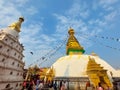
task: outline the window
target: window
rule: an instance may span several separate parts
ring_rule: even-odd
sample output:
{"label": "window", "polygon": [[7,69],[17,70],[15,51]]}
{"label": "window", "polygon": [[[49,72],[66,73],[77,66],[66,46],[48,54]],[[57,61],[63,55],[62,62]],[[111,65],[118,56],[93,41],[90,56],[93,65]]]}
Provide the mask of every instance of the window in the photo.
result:
{"label": "window", "polygon": [[13,55],[16,56],[16,53]]}
{"label": "window", "polygon": [[16,64],[14,63],[13,61],[12,65]]}
{"label": "window", "polygon": [[2,61],[3,62],[6,60],[3,58]]}
{"label": "window", "polygon": [[13,42],[10,43],[13,44]]}
{"label": "window", "polygon": [[19,86],[22,86],[22,83],[20,83]]}
{"label": "window", "polygon": [[6,42],[8,39],[5,39]]}
{"label": "window", "polygon": [[10,74],[11,75],[14,73],[11,71]]}
{"label": "window", "polygon": [[22,61],[22,56],[21,59]]}
{"label": "window", "polygon": [[17,82],[16,87],[18,87],[18,83]]}
{"label": "window", "polygon": [[7,49],[7,52],[9,52],[9,49]]}
{"label": "window", "polygon": [[2,45],[0,45],[0,48],[2,48]]}
{"label": "window", "polygon": [[18,66],[19,68],[19,63]]}
{"label": "window", "polygon": [[10,84],[8,84],[4,87],[7,88],[11,87],[10,86]]}
{"label": "window", "polygon": [[18,57],[19,60],[20,56],[20,54]]}
{"label": "window", "polygon": [[22,77],[22,72],[21,75]]}

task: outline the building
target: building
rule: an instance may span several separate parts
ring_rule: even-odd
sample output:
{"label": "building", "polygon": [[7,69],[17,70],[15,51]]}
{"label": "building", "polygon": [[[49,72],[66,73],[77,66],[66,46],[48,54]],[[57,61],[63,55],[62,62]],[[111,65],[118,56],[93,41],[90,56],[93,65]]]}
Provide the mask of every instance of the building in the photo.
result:
{"label": "building", "polygon": [[22,44],[19,41],[19,35],[21,24],[24,20],[24,18],[22,17],[20,17],[18,22],[12,24],[6,28],[5,28],[1,30],[0,31],[0,90],[6,90],[7,87],[7,89],[9,88],[13,88],[9,90],[21,90],[23,81],[24,80],[23,77],[24,66],[25,64],[23,61],[23,56],[24,58],[23,52],[24,48]]}
{"label": "building", "polygon": [[50,67],[54,69],[54,71],[55,75],[54,80],[58,80],[56,81],[60,82],[62,81],[67,82],[68,87],[67,85],[68,90],[86,90],[88,83],[90,83],[89,86],[89,87],[94,88],[98,87],[98,84],[101,83],[104,88],[108,88],[107,87],[113,88],[113,78],[120,78],[120,73],[116,70],[110,65],[105,61],[99,57],[99,56],[94,53],[92,53],[89,55],[84,54],[85,50],[84,49],[79,43],[74,35],[74,31],[71,27],[69,31],[68,30],[69,36],[68,41],[66,45],[66,53],[67,55],[60,58]]}

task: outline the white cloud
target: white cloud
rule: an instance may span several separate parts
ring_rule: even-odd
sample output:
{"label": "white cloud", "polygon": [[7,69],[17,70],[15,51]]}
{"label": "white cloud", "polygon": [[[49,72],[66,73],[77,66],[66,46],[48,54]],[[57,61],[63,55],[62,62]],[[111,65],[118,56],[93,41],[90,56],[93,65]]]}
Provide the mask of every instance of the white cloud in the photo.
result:
{"label": "white cloud", "polygon": [[89,15],[89,10],[86,3],[84,2],[85,3],[79,3],[77,2],[73,3],[73,4],[69,10],[67,10],[69,11],[65,13],[71,15],[71,17],[83,18],[87,18]]}
{"label": "white cloud", "polygon": [[[88,7],[86,3],[82,3],[83,5],[83,6],[80,4],[75,2],[72,6],[71,4],[71,7],[68,11],[67,9],[64,15],[54,14],[54,15],[58,20],[58,22],[56,26],[56,32],[58,32],[62,37],[62,34],[69,30],[66,30],[70,27],[74,28],[75,32],[83,33],[83,36],[81,33],[81,38],[82,38],[84,38],[83,40],[81,39],[80,40],[81,44],[84,44],[85,47],[89,47],[89,44],[91,47],[91,41],[89,41],[89,43],[84,42],[91,37],[93,37],[93,36],[98,34],[104,30],[107,26],[109,26],[108,22],[110,21],[108,20],[114,20],[116,15],[116,11],[112,12],[113,8],[110,6],[108,5],[113,4],[117,2],[117,0],[112,1],[111,3],[109,2],[111,0],[109,0],[105,2],[102,2],[101,0],[100,4],[101,6],[97,7],[99,6],[94,6],[94,8],[87,8],[90,6],[88,4]],[[90,16],[91,15],[91,12],[88,11],[92,10],[90,11],[97,9],[95,10],[99,9],[103,9],[102,6],[103,3],[104,5],[109,6],[106,8],[109,8],[109,12],[105,12],[101,15],[100,15],[102,11],[102,10],[98,13],[94,15],[95,17]],[[84,34],[88,34],[90,36],[86,36],[86,40],[84,40],[85,38],[84,36]],[[88,22],[87,22],[83,20],[87,18],[89,18],[89,19]],[[99,5],[99,3],[96,4]],[[97,2],[92,2],[95,3]],[[91,17],[90,19],[89,16]],[[59,36],[60,38],[60,35]]]}
{"label": "white cloud", "polygon": [[[39,33],[40,32],[42,32],[43,28],[42,30],[43,24],[44,23],[38,22],[36,23],[32,23],[27,26],[22,28],[23,29],[22,32],[25,36],[26,35],[30,36],[30,37],[35,35]],[[23,22],[23,24],[24,24],[24,23]]]}
{"label": "white cloud", "polygon": [[50,43],[55,41],[57,40],[53,37],[47,36],[49,35],[42,34],[40,37],[42,38],[44,42],[46,42]]}
{"label": "white cloud", "polygon": [[[84,22],[78,19],[77,21],[76,19],[71,19],[71,18],[68,18],[68,20],[69,22],[68,23],[62,23],[62,22],[59,22],[56,28],[57,28],[57,31],[59,34],[62,34],[59,36],[60,37],[62,36],[63,37],[62,35],[64,34],[64,35],[66,35],[66,36],[64,36],[64,38],[67,36],[67,32],[68,32],[68,27],[72,26],[73,29],[75,30],[75,33],[86,33],[89,32],[88,26]],[[83,44],[84,43],[85,46],[87,45],[88,47],[89,45],[85,43],[85,40],[81,40],[81,44]],[[84,35],[81,34],[80,37],[84,37]],[[66,34],[65,33],[66,33]],[[83,41],[83,42],[82,42]],[[86,44],[86,45],[85,44]]]}
{"label": "white cloud", "polygon": [[119,13],[116,11],[114,11],[105,16],[105,20],[109,22],[109,21],[113,21],[117,15]]}
{"label": "white cloud", "polygon": [[97,10],[98,8],[98,1],[94,1],[92,4],[92,6],[91,6],[93,10]]}
{"label": "white cloud", "polygon": [[99,5],[100,3],[100,7],[101,6],[107,11],[111,11],[116,10],[111,6],[117,3],[119,3],[119,0],[100,0]]}
{"label": "white cloud", "polygon": [[60,15],[62,16],[56,15],[58,14],[53,14],[56,18],[57,16],[58,21],[59,19],[61,23],[66,23],[67,25],[68,21],[68,18],[64,16]]}
{"label": "white cloud", "polygon": [[30,0],[11,0],[7,1],[9,0],[4,0],[5,5],[12,4],[10,5],[14,5],[14,7],[24,7],[24,5]]}
{"label": "white cloud", "polygon": [[36,8],[32,6],[30,6],[30,7],[26,9],[26,12],[30,13],[29,14],[29,15],[33,15],[37,13],[38,12],[37,8]]}
{"label": "white cloud", "polygon": [[118,0],[100,0],[100,4],[109,5],[116,3]]}
{"label": "white cloud", "polygon": [[[26,62],[26,64],[27,66],[31,64],[31,63],[33,64],[37,63],[37,65],[39,65],[41,61],[39,60],[38,62],[36,61],[45,55],[49,52],[50,53],[48,54],[53,53],[49,51],[53,50],[53,48],[52,48],[54,44],[56,41],[55,37],[54,39],[55,36],[49,36],[45,34],[43,34],[43,24],[39,22],[39,24],[35,24],[33,23],[27,26],[22,28],[21,36],[20,41],[21,42],[22,42],[25,47],[25,49],[24,53],[26,57],[24,58]],[[34,54],[35,55],[30,55],[30,52],[33,52]],[[33,61],[28,61],[31,60]]]}
{"label": "white cloud", "polygon": [[105,20],[104,19],[104,18],[100,20],[99,18],[97,19],[93,19],[89,21],[88,22],[88,23],[91,27],[92,25],[96,26],[97,25],[99,27],[103,27],[107,24]]}
{"label": "white cloud", "polygon": [[[4,27],[8,25],[12,22],[18,18],[18,16],[21,16],[21,12],[19,12],[16,8],[16,6],[15,8],[13,4],[6,4],[8,5],[4,4],[6,2],[0,2],[1,6],[0,7],[0,20],[1,18],[0,25],[2,25]],[[9,7],[9,8],[8,9],[8,7]],[[14,12],[13,13],[13,11],[14,11]]]}
{"label": "white cloud", "polygon": [[20,42],[23,43],[27,48],[27,45],[30,49],[30,46],[33,50],[35,46],[35,45],[40,44],[41,44],[42,40],[41,42],[41,39],[39,39],[39,35],[42,31],[42,23],[38,24],[30,24],[29,26],[25,27],[24,26],[21,30],[22,32],[20,34]]}

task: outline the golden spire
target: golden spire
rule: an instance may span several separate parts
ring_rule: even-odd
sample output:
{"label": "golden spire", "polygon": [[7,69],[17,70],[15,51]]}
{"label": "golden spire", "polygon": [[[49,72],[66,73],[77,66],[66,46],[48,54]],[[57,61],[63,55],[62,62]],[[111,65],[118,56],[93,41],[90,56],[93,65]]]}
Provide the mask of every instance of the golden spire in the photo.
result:
{"label": "golden spire", "polygon": [[19,20],[17,22],[13,23],[7,27],[11,28],[9,29],[16,30],[18,32],[20,32],[20,30],[22,22],[24,22],[24,17],[19,17]]}
{"label": "golden spire", "polygon": [[74,35],[74,29],[70,28],[68,32],[69,34],[68,42],[67,43],[66,48],[66,52],[67,56],[69,54],[81,54],[85,52],[85,51],[82,46],[81,46],[77,40]]}

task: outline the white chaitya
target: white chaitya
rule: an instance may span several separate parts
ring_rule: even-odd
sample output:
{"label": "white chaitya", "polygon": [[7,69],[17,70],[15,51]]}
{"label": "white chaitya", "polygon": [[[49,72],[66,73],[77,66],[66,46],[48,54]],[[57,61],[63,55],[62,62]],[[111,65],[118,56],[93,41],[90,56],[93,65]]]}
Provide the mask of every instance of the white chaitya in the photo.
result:
{"label": "white chaitya", "polygon": [[[19,26],[18,23],[13,23],[15,24],[10,26],[12,27],[3,28],[5,29],[0,30],[0,90],[21,90],[22,88],[22,84],[24,79],[23,78],[24,66],[25,64],[22,59],[23,59],[24,55],[23,54],[24,47],[23,46],[19,41],[19,33],[20,27],[17,26]],[[20,24],[23,20],[23,18],[19,18]]]}

